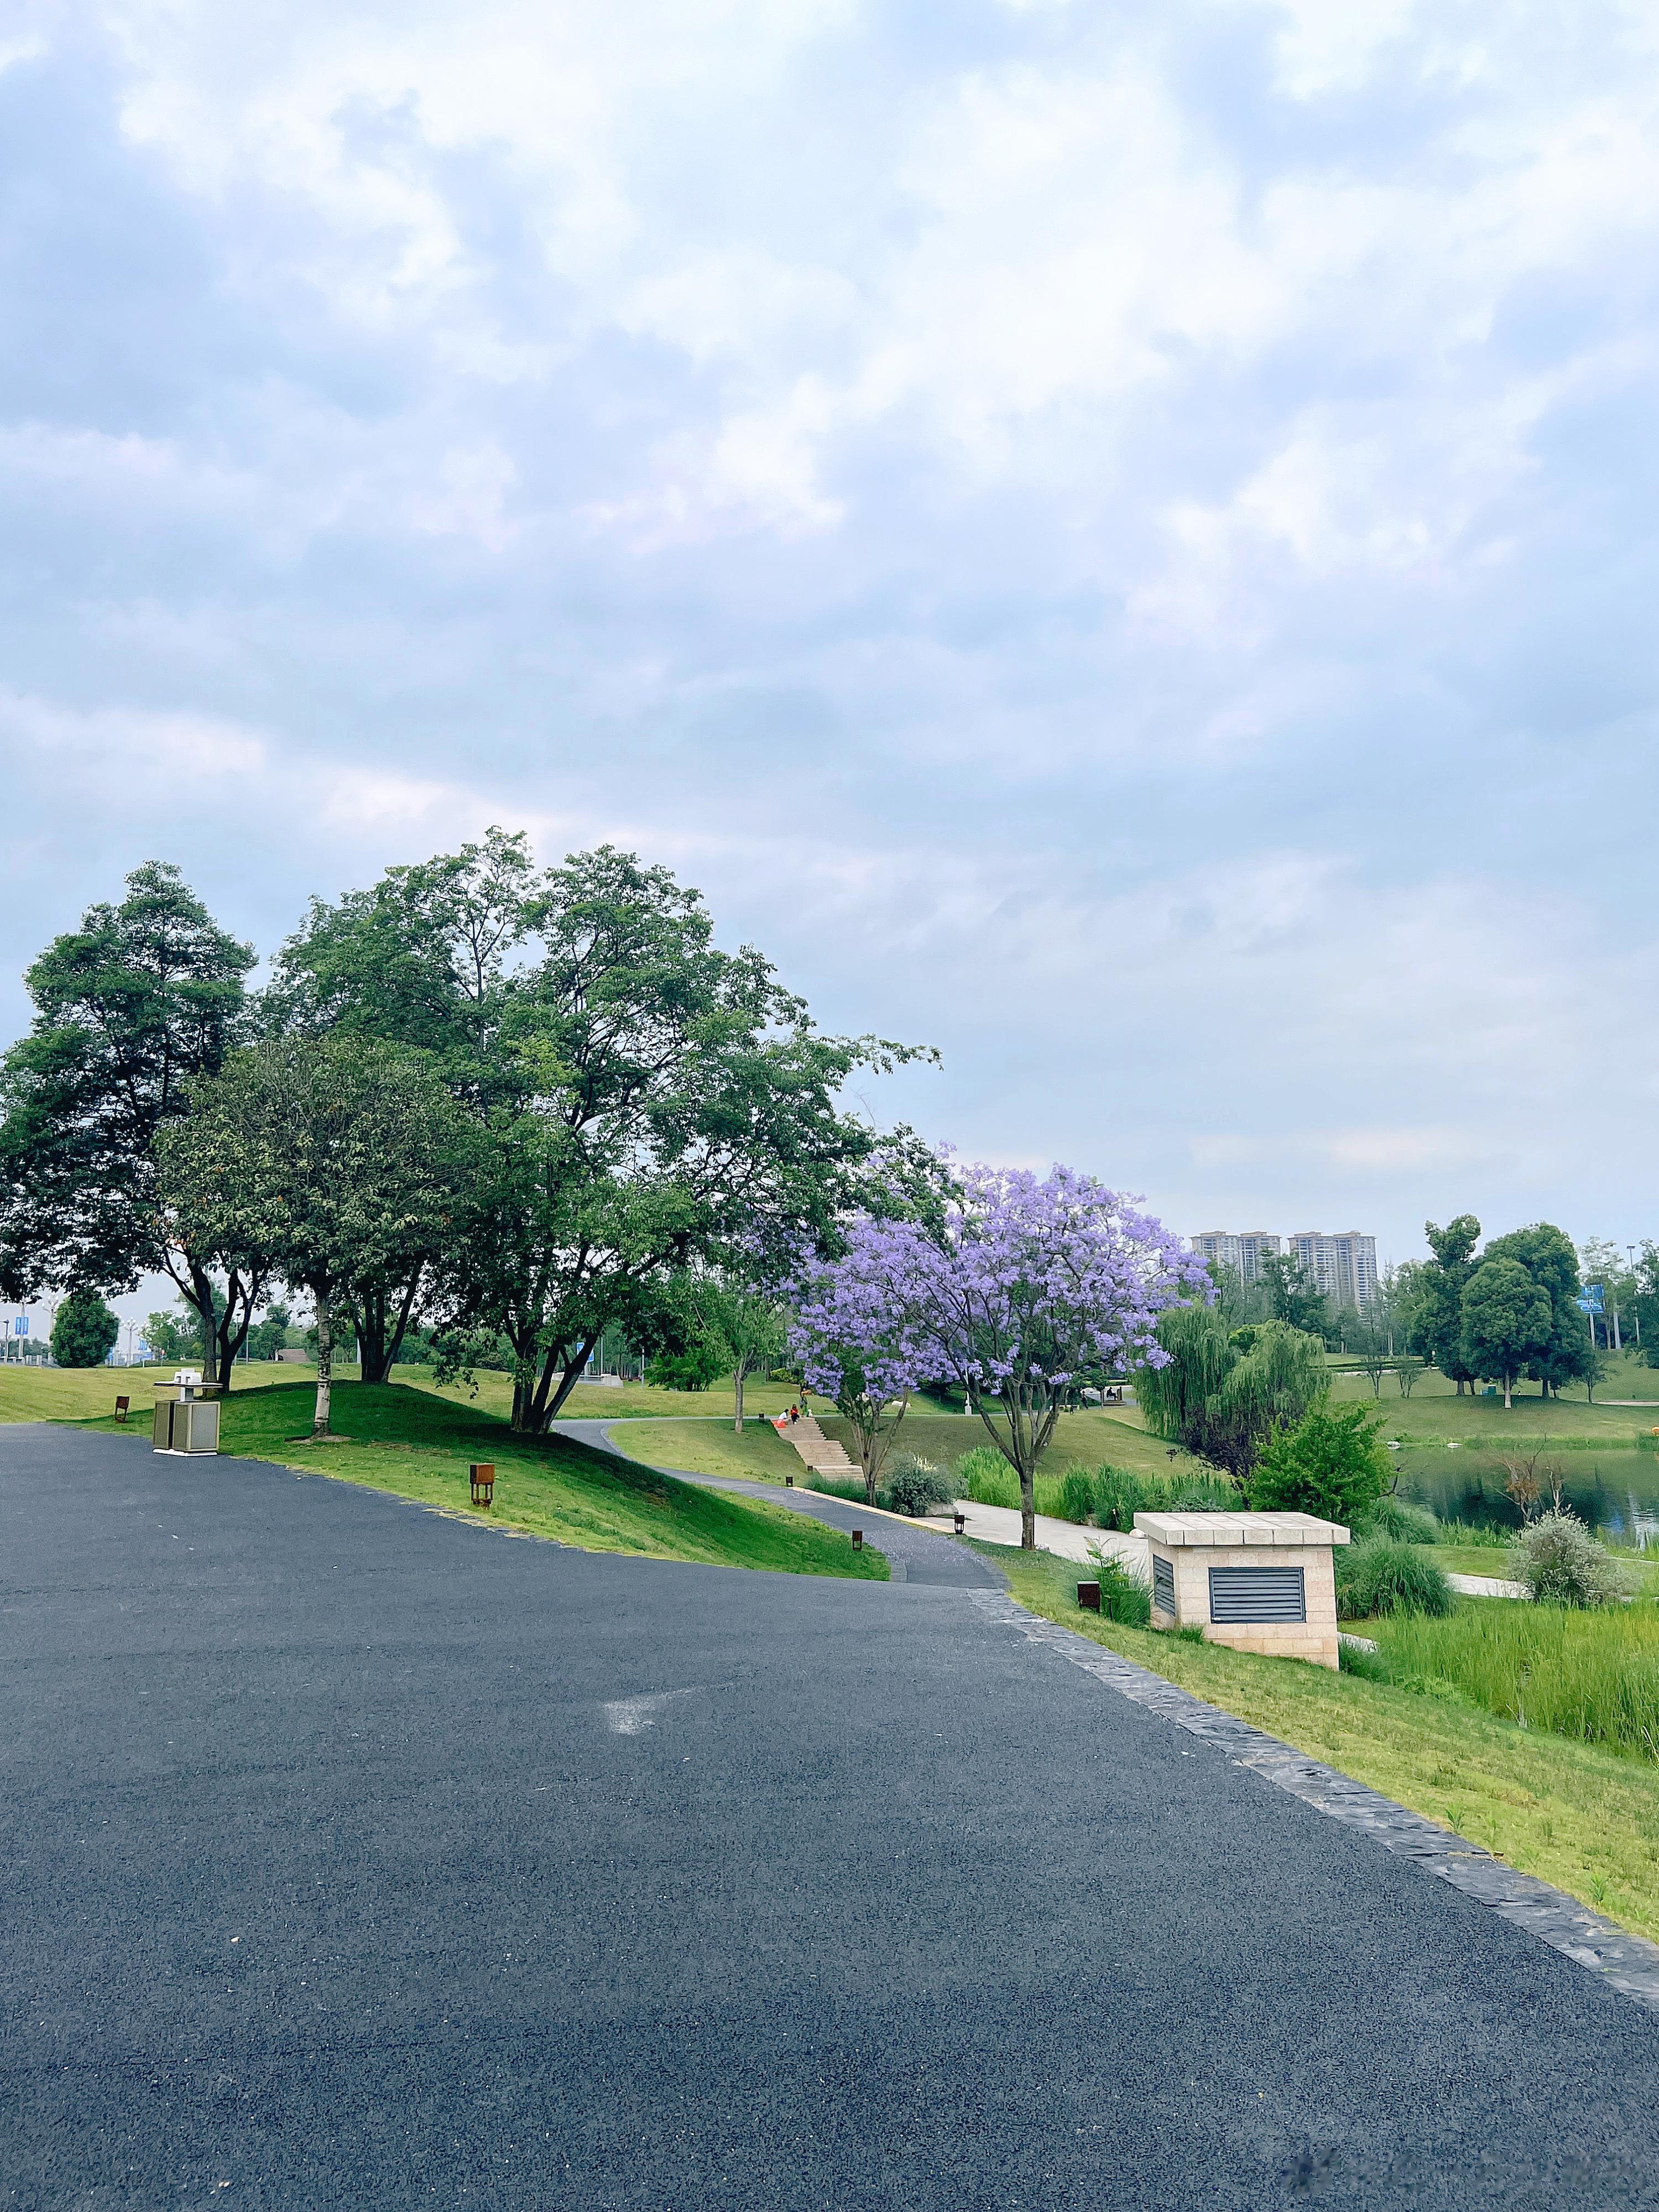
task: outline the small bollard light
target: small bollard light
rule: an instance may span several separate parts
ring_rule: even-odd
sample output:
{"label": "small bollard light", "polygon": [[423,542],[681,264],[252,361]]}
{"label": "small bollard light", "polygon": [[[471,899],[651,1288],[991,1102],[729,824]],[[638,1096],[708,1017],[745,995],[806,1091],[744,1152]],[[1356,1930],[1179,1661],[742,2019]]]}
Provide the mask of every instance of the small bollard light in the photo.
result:
{"label": "small bollard light", "polygon": [[118,1424],[125,1425],[127,1420],[131,1405],[130,1396],[125,1395],[118,1395],[115,1401],[115,1419]]}
{"label": "small bollard light", "polygon": [[495,1467],[493,1463],[470,1463],[471,1502],[476,1505],[490,1506],[493,1503],[493,1492],[495,1479]]}
{"label": "small bollard light", "polygon": [[954,1513],[954,1533],[958,1535],[965,1534],[965,1514],[959,1507]]}
{"label": "small bollard light", "polygon": [[1100,1583],[1097,1581],[1083,1581],[1078,1584],[1078,1599],[1080,1608],[1100,1613],[1102,1609]]}
{"label": "small bollard light", "polygon": [[855,1529],[852,1534],[852,1545],[854,1551],[858,1552],[862,1550],[864,1543],[864,1537],[862,1530]]}
{"label": "small bollard light", "polygon": [[785,1483],[785,1487],[793,1487],[795,1481],[792,1474],[786,1474]]}

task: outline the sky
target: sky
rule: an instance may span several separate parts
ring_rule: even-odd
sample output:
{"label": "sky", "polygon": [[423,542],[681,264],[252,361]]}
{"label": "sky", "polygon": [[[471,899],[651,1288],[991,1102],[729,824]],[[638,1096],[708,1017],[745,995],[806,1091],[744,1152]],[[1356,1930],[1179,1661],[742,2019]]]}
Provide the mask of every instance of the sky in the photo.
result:
{"label": "sky", "polygon": [[0,17],[0,757],[1,1037],[27,1027],[26,963],[146,858],[175,860],[221,921],[269,954],[305,907],[501,823],[528,830],[544,860],[610,839],[702,889],[723,942],[758,944],[825,1025],[938,1046],[943,1064],[867,1086],[860,1103],[981,1157],[1040,1167],[1060,1158],[1139,1194],[1175,1228],[1370,1229],[1385,1261],[1421,1252],[1423,1220],[1474,1210],[1492,1233],[1540,1218],[1620,1241],[1659,1233],[1659,922],[1654,907],[1659,382],[1659,19],[1650,6],[1352,0],[967,0],[953,9],[849,0],[453,0],[66,3]]}

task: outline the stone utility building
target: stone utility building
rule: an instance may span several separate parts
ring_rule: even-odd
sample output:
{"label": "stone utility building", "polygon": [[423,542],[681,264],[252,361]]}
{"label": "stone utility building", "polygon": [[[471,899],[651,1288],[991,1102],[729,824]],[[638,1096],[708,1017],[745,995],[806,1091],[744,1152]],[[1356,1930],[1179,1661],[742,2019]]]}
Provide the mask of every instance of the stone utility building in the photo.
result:
{"label": "stone utility building", "polygon": [[1199,1258],[1232,1267],[1246,1283],[1260,1279],[1267,1255],[1281,1256],[1294,1260],[1315,1285],[1339,1307],[1364,1307],[1376,1296],[1378,1281],[1375,1237],[1358,1232],[1298,1232],[1285,1237],[1260,1231],[1249,1232],[1201,1231],[1190,1241]]}
{"label": "stone utility building", "polygon": [[1299,1657],[1335,1669],[1339,1664],[1339,1638],[1334,1577],[1334,1547],[1350,1541],[1348,1528],[1299,1512],[1181,1513],[1140,1512],[1134,1516],[1134,1530],[1149,1540],[1152,1578],[1152,1625],[1154,1630],[1201,1626],[1206,1640],[1267,1655]]}

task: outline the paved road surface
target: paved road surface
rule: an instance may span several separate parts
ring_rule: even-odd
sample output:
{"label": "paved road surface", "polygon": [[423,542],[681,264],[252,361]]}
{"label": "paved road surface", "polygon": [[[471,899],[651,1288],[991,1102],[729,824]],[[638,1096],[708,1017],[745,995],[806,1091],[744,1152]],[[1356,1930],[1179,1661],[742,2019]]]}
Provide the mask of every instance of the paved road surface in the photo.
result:
{"label": "paved road surface", "polygon": [[795,1578],[584,1555],[477,1530],[383,1496],[254,1463],[160,1461],[135,1440],[0,1430],[5,1792],[0,2205],[94,2212],[205,2208],[1572,2208],[1659,2203],[1659,2021],[1489,1911],[1257,1778],[995,1620],[982,1591]]}

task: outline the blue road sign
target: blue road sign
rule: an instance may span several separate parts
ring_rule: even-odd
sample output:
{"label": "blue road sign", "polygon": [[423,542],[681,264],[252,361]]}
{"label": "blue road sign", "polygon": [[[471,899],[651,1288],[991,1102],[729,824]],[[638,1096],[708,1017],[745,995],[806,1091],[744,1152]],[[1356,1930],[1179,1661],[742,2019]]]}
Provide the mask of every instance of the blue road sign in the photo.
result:
{"label": "blue road sign", "polygon": [[1585,1285],[1577,1302],[1579,1310],[1587,1315],[1601,1315],[1603,1311],[1603,1286],[1600,1284]]}
{"label": "blue road sign", "polygon": [[30,1329],[29,1316],[25,1314],[15,1318],[13,1324],[13,1334],[21,1337],[28,1335]]}

